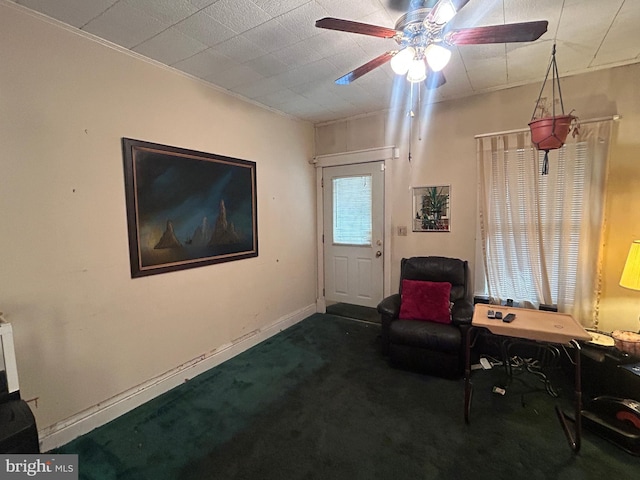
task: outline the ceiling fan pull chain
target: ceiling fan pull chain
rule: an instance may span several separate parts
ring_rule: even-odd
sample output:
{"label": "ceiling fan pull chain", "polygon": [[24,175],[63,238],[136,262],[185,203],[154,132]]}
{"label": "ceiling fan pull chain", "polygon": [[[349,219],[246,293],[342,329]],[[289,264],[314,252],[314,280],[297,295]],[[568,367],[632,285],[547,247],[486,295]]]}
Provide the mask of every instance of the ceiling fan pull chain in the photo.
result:
{"label": "ceiling fan pull chain", "polygon": [[411,164],[412,157],[411,150],[412,146],[413,128],[413,119],[415,115],[413,109],[413,98],[414,94],[413,89],[414,83],[410,83],[410,107],[409,116],[410,118],[409,139],[408,160]]}
{"label": "ceiling fan pull chain", "polygon": [[417,89],[418,87],[418,103],[417,107],[418,115],[418,126],[419,132],[418,140],[420,141],[422,140],[421,135],[422,131],[421,126],[421,86],[422,82],[417,82],[418,84]]}

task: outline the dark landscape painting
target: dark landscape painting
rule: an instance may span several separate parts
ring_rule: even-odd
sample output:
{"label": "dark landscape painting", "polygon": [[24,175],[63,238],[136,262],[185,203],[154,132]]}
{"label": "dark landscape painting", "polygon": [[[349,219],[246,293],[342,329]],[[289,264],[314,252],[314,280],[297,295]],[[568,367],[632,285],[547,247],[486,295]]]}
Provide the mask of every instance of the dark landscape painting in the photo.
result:
{"label": "dark landscape painting", "polygon": [[123,150],[131,268],[132,277],[142,276],[258,256],[256,197],[256,166],[255,162],[135,140],[123,137]]}

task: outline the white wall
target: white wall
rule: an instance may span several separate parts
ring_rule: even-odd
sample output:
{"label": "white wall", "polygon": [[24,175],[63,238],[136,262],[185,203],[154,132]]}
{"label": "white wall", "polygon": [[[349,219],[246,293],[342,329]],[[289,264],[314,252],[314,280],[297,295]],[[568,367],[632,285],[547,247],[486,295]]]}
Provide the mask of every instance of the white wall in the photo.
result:
{"label": "white wall", "polygon": [[[414,120],[411,164],[407,158],[409,141],[406,112],[388,112],[316,126],[316,155],[327,154],[392,145],[400,147],[400,158],[391,162],[386,174],[391,176],[392,191],[387,193],[391,199],[392,269],[392,290],[397,291],[400,258],[414,255],[442,255],[467,259],[475,272],[476,200],[477,184],[475,135],[527,127],[541,86],[536,84],[435,104],[430,111],[423,109],[420,122]],[[614,126],[609,167],[607,194],[605,239],[603,257],[603,277],[600,286],[600,328],[609,331],[617,328],[639,330],[640,293],[623,289],[617,285],[631,240],[640,238],[640,107],[640,94],[637,89],[637,80],[640,76],[640,63],[632,65],[563,78],[562,87],[565,110],[573,110],[582,120],[619,114],[623,119]],[[451,233],[411,233],[411,186],[451,185]],[[397,226],[408,226],[408,237],[397,236]],[[421,123],[422,135],[417,127]]]}
{"label": "white wall", "polygon": [[[201,355],[205,355],[299,312],[314,309],[316,286],[315,245],[315,172],[308,162],[313,154],[313,127],[233,98],[196,80],[91,39],[6,3],[0,3],[0,274],[0,309],[13,325],[22,397],[30,400],[41,430],[108,400]],[[131,280],[130,276],[121,137],[131,138],[257,161],[259,257]]]}

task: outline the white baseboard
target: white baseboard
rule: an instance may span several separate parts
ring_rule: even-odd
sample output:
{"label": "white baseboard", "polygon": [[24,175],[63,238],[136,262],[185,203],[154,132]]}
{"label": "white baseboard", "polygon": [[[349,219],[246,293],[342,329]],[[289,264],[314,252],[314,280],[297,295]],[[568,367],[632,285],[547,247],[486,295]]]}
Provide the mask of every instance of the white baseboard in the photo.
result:
{"label": "white baseboard", "polygon": [[46,452],[61,446],[82,435],[113,420],[118,417],[179,385],[183,384],[186,378],[192,378],[226,361],[310,316],[317,312],[317,306],[312,304],[279,319],[275,322],[242,337],[211,352],[202,355],[190,361],[94,406],[39,431],[40,445],[41,452]]}

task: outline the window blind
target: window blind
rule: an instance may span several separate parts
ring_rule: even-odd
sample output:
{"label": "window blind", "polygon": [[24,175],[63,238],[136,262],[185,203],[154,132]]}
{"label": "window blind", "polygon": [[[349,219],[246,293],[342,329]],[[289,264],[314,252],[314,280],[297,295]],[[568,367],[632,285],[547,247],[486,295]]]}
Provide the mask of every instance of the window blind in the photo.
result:
{"label": "window blind", "polygon": [[372,242],[372,179],[370,175],[332,178],[333,196],[333,244],[370,246]]}

